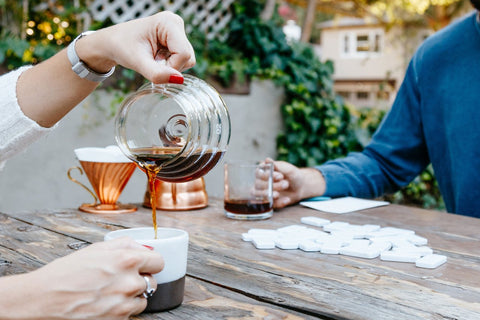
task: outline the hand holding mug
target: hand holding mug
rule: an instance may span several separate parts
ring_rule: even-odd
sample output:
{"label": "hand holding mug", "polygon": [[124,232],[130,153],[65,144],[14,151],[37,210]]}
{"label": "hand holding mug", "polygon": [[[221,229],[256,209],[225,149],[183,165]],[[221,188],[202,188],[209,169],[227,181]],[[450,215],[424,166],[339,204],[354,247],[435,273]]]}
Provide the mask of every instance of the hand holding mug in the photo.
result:
{"label": "hand holding mug", "polygon": [[131,239],[125,237],[106,242],[95,243],[68,256],[60,258],[45,266],[24,276],[29,278],[30,287],[28,291],[32,291],[45,297],[41,304],[25,303],[25,309],[32,308],[39,314],[46,315],[56,319],[71,319],[73,310],[76,318],[101,320],[106,319],[127,319],[132,315],[141,313],[147,307],[147,301],[143,294],[147,288],[146,275],[151,288],[156,289],[156,280],[149,275],[160,272],[164,266],[164,261],[161,255],[139,244]]}

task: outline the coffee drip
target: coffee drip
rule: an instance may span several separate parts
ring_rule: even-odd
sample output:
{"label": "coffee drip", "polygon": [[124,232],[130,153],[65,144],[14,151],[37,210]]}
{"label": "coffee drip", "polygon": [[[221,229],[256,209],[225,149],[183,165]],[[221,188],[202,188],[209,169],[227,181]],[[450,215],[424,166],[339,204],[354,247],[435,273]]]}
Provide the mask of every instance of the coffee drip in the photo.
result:
{"label": "coffee drip", "polygon": [[217,91],[204,81],[190,75],[184,75],[184,84],[146,84],[125,99],[120,108],[116,118],[116,141],[122,152],[147,174],[150,193],[150,203],[152,210],[152,219],[155,232],[157,228],[156,217],[156,206],[155,179],[172,183],[185,182],[200,178],[211,170],[222,158],[228,146],[230,135],[230,118],[225,103]]}

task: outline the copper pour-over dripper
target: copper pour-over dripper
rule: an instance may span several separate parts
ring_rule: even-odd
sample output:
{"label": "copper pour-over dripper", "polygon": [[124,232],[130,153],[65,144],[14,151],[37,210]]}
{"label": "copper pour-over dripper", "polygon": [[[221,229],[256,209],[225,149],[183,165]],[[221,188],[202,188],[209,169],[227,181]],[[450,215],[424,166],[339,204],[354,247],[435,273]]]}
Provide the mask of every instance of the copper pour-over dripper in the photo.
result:
{"label": "copper pour-over dripper", "polygon": [[[94,198],[95,202],[90,204],[85,203],[80,206],[79,210],[90,213],[126,213],[133,212],[137,210],[136,206],[129,204],[122,204],[117,202],[119,197],[134,171],[136,167],[135,163],[131,162],[124,163],[84,161],[79,160],[83,170],[79,167],[73,167],[68,170],[67,174],[70,180],[78,184],[88,191]],[[94,193],[86,186],[71,176],[72,169],[78,169],[82,175],[84,171],[94,190]]]}

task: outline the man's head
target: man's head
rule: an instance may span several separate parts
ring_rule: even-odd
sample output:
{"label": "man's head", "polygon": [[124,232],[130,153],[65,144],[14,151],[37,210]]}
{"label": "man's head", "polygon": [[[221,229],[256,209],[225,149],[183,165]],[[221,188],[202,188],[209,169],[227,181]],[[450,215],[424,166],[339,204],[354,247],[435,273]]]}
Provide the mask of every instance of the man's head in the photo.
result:
{"label": "man's head", "polygon": [[480,0],[470,0],[473,6],[478,10],[480,10]]}

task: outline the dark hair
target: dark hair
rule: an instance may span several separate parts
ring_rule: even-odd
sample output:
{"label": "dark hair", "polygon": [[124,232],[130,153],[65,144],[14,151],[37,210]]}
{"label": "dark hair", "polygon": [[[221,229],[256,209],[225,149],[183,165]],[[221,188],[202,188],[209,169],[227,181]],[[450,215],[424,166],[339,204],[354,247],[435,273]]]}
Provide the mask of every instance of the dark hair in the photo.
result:
{"label": "dark hair", "polygon": [[478,10],[480,10],[480,0],[470,0],[470,1],[474,7]]}

